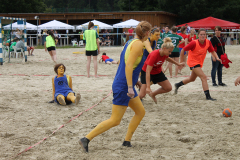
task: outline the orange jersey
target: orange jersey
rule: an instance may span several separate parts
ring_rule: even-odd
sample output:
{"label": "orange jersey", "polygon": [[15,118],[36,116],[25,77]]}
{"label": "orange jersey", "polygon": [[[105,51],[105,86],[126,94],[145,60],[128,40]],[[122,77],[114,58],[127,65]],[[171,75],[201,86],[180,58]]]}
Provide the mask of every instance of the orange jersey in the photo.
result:
{"label": "orange jersey", "polygon": [[189,50],[188,58],[187,63],[189,67],[193,67],[197,65],[200,65],[202,69],[202,66],[204,62],[207,52],[208,49],[211,43],[210,41],[206,39],[206,44],[204,48],[201,47],[198,40],[193,40],[196,42],[196,46],[194,50]]}

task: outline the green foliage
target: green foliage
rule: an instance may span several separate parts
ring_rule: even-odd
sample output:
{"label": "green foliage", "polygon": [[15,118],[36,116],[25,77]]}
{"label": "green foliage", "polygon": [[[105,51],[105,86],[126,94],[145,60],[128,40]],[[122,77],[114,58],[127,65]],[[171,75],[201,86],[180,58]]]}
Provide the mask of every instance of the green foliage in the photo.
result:
{"label": "green foliage", "polygon": [[123,11],[163,11],[173,13],[178,15],[177,24],[193,21],[211,16],[217,18],[235,22],[240,24],[240,20],[237,16],[240,15],[240,0],[227,0],[229,1],[221,0],[216,1],[214,0],[177,0],[173,1],[165,0],[44,0],[40,1],[38,0],[15,0],[9,1],[3,0],[0,4],[0,13],[37,13],[66,12],[100,12]]}
{"label": "green foliage", "polygon": [[40,13],[44,12],[44,11],[46,7],[45,3],[43,1],[35,0],[18,0],[12,1],[2,0],[0,4],[0,13]]}

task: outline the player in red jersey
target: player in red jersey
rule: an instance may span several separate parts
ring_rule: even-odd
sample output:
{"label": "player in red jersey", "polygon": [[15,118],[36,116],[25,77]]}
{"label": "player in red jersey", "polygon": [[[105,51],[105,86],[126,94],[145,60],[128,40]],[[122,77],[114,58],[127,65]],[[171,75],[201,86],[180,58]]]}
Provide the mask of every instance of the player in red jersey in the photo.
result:
{"label": "player in red jersey", "polygon": [[[151,52],[148,56],[147,60],[145,62],[141,72],[142,85],[141,88],[139,95],[140,99],[142,99],[148,93],[150,97],[154,100],[155,103],[157,103],[156,95],[169,92],[173,89],[170,83],[163,72],[162,71],[162,65],[166,59],[169,62],[179,66],[185,64],[183,63],[179,63],[175,61],[171,58],[169,56],[172,52],[174,48],[171,38],[168,37],[164,39],[164,43],[162,45],[161,49],[155,50]],[[156,83],[162,87],[152,92],[150,87],[151,83],[151,80],[155,85]]]}

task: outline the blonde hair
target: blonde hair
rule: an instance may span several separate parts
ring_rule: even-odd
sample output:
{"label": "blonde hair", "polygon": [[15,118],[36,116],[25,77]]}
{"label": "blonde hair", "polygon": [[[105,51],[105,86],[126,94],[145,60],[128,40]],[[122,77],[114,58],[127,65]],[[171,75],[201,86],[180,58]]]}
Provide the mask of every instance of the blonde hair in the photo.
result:
{"label": "blonde hair", "polygon": [[146,21],[141,21],[137,26],[135,30],[137,35],[140,39],[141,41],[145,36],[146,32],[150,31],[152,27],[150,23]]}
{"label": "blonde hair", "polygon": [[162,49],[165,48],[169,49],[170,48],[174,48],[174,46],[172,42],[171,38],[167,37],[165,38],[164,38],[163,42],[164,40],[164,42],[161,47]]}

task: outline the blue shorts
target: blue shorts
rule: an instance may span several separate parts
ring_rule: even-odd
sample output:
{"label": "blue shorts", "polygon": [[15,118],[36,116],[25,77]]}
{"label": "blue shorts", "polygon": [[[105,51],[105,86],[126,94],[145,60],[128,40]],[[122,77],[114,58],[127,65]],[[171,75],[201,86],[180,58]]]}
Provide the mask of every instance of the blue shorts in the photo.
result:
{"label": "blue shorts", "polygon": [[[112,87],[113,95],[113,99],[112,101],[114,105],[121,105],[128,106],[129,102],[131,98],[127,95],[128,91],[128,87],[127,84],[123,86],[122,84],[119,84],[115,82],[115,84],[114,82]],[[138,95],[134,87],[133,86],[134,94],[135,92],[134,98],[138,96]]]}
{"label": "blue shorts", "polygon": [[57,100],[57,96],[60,94],[64,96],[65,98],[66,103],[67,105],[72,103],[72,102],[67,100],[67,95],[72,92],[72,94],[73,92],[75,96],[75,93],[72,91],[68,91],[60,93],[55,93],[54,98],[55,101],[58,105],[59,103]]}
{"label": "blue shorts", "polygon": [[110,59],[106,59],[105,62],[106,64],[109,60],[109,62],[115,61],[113,59],[109,58]]}
{"label": "blue shorts", "polygon": [[[179,54],[182,52],[180,51],[184,48],[179,48]],[[186,55],[186,51],[185,50],[184,55]]]}

